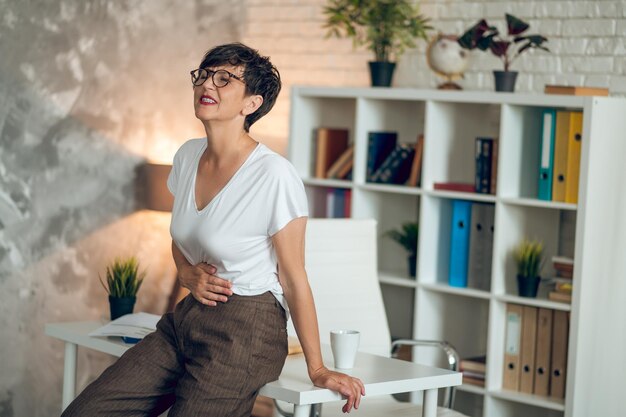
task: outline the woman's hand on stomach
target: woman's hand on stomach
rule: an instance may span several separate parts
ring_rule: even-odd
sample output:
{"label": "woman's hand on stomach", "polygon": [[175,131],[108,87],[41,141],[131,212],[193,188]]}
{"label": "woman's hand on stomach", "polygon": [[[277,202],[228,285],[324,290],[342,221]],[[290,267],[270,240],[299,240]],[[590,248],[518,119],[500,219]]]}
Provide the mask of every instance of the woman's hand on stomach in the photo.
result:
{"label": "woman's hand on stomach", "polygon": [[196,300],[205,305],[212,306],[216,306],[218,302],[227,302],[229,296],[233,294],[231,289],[232,283],[214,275],[217,270],[213,265],[202,263],[195,265],[189,265],[179,268],[179,278],[182,286],[188,289]]}

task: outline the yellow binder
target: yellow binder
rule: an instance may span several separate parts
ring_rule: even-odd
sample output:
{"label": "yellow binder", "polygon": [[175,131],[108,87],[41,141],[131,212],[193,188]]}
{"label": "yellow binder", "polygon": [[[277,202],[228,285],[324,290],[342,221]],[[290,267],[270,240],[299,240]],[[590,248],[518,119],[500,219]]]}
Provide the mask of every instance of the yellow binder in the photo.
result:
{"label": "yellow binder", "polygon": [[565,202],[577,204],[579,184],[579,174],[581,153],[582,133],[582,124],[583,116],[582,112],[570,112],[570,119],[568,139],[568,155],[567,162],[566,183]]}
{"label": "yellow binder", "polygon": [[553,172],[552,201],[565,202],[567,175],[568,147],[569,137],[568,138],[570,123],[570,111],[557,111],[556,117],[555,136],[555,144],[554,153]]}

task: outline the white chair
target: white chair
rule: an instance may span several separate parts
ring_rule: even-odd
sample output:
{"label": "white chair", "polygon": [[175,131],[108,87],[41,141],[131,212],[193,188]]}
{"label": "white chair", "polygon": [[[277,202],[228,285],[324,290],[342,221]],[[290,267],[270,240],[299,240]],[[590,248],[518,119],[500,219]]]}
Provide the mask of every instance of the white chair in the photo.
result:
{"label": "white chair", "polygon": [[[321,342],[330,344],[330,330],[343,328],[354,329],[361,331],[360,350],[389,357],[392,348],[390,334],[377,274],[377,226],[375,220],[339,219],[310,219],[307,224],[305,255],[306,269],[314,296],[319,323]],[[388,416],[421,416],[421,406],[409,403],[396,401],[392,396],[380,396],[370,398],[364,397],[359,410],[353,410],[350,414],[375,417]],[[458,364],[458,356],[452,347],[444,342],[430,341],[399,341],[397,342],[441,347],[448,352],[452,369]],[[313,408],[311,415],[325,417],[344,416],[340,409],[345,402],[325,403],[320,415],[320,407]],[[438,407],[438,417],[463,417],[463,415],[448,408]],[[451,388],[444,403],[450,408],[454,393]],[[290,335],[295,336],[295,331],[290,321],[288,331]],[[278,415],[289,415],[281,405]]]}

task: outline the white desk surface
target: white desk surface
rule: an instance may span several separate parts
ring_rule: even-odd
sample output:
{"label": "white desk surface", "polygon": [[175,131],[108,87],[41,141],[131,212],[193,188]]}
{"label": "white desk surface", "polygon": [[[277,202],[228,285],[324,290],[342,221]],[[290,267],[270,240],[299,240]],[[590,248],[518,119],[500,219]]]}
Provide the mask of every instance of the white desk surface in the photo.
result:
{"label": "white desk surface", "polygon": [[[359,351],[354,369],[341,371],[361,379],[365,385],[366,395],[378,395],[434,389],[460,385],[462,381],[461,373],[360,352]],[[288,356],[279,379],[264,386],[259,394],[298,405],[313,404],[341,400],[342,396],[336,392],[313,386],[308,377],[305,360],[302,354]],[[45,334],[61,340],[119,357],[132,346],[124,343],[119,339],[113,339],[88,336],[88,333],[105,324],[95,321],[46,324]],[[327,367],[332,368],[332,355],[329,346],[322,346],[324,361]]]}

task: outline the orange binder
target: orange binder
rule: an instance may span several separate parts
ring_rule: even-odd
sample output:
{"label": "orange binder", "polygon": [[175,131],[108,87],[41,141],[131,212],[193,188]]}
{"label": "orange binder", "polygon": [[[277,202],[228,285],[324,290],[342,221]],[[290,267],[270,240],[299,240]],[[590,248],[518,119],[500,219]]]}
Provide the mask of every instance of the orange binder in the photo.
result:
{"label": "orange binder", "polygon": [[520,344],[523,315],[523,307],[515,304],[507,304],[506,317],[506,331],[504,359],[503,381],[502,385],[504,389],[513,390],[517,391],[519,389],[520,371]]}
{"label": "orange binder", "polygon": [[534,389],[535,357],[537,326],[537,307],[525,306],[523,307],[522,330],[520,364],[520,378],[519,391],[522,392],[532,394]]}
{"label": "orange binder", "polygon": [[326,178],[326,174],[331,165],[335,162],[348,147],[348,129],[323,128],[321,127],[316,130],[316,144],[315,177],[320,178]]}
{"label": "orange binder", "polygon": [[553,169],[552,201],[565,202],[567,175],[568,148],[569,138],[568,139],[571,112],[567,111],[557,111],[556,117],[555,138],[555,143]]}
{"label": "orange binder", "polygon": [[568,153],[566,179],[565,202],[570,203],[577,203],[579,184],[579,174],[581,153],[582,133],[582,122],[583,116],[582,112],[571,112],[568,137]]}
{"label": "orange binder", "polygon": [[535,372],[533,393],[536,395],[549,396],[550,367],[552,340],[552,334],[553,312],[551,309],[539,308],[537,318],[537,330],[535,354]]}
{"label": "orange binder", "polygon": [[555,310],[552,336],[552,351],[550,381],[550,396],[557,398],[564,398],[565,394],[566,367],[567,361],[567,355],[568,329],[569,325],[568,320],[568,313],[564,311]]}

